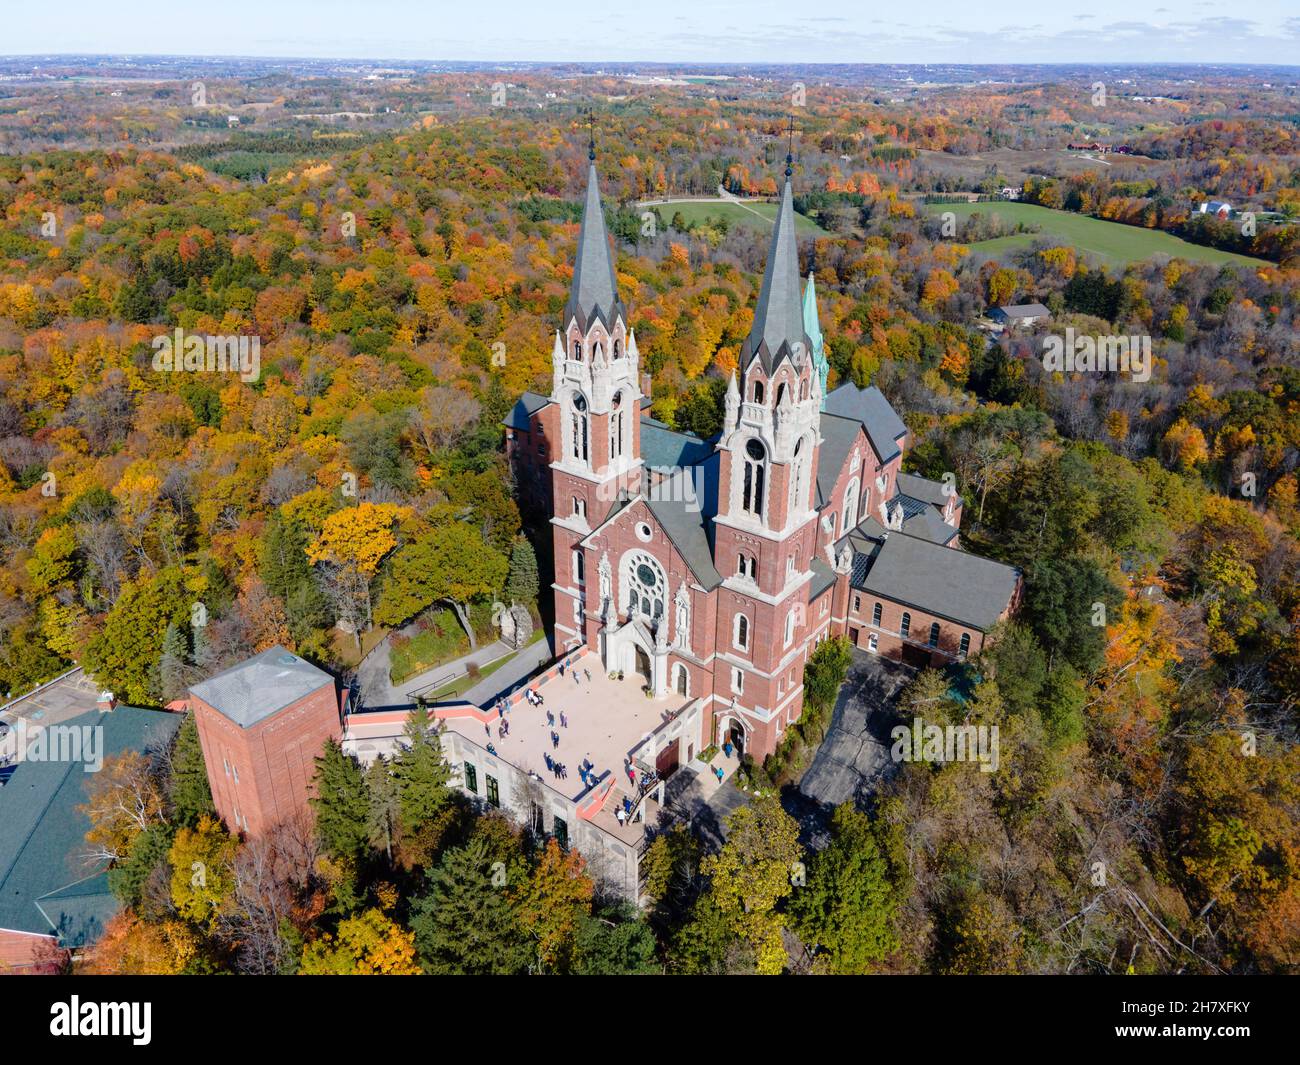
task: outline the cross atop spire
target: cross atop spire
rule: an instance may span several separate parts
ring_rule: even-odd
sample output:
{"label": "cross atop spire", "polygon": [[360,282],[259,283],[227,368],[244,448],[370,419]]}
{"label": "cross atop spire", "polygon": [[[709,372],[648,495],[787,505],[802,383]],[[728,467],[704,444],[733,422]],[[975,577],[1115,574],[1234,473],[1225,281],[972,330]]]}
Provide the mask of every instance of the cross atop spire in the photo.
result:
{"label": "cross atop spire", "polygon": [[793,118],[793,114],[791,114],[788,121],[787,131],[788,139],[788,150],[786,160],[785,176],[788,180],[793,175],[793,141],[795,130]]}
{"label": "cross atop spire", "polygon": [[589,149],[588,156],[590,161],[594,161],[596,157],[594,137],[594,114],[592,109],[588,106],[587,113],[587,119],[589,134]]}

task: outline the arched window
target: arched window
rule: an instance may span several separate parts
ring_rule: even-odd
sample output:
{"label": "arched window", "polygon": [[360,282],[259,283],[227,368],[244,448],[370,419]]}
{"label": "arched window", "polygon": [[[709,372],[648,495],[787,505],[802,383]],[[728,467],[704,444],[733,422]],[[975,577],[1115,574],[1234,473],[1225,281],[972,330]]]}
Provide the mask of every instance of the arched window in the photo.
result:
{"label": "arched window", "polygon": [[796,627],[796,611],[792,609],[786,616],[784,636],[784,646],[789,647],[793,641]]}
{"label": "arched window", "polygon": [[746,444],[743,477],[742,508],[745,512],[761,518],[763,513],[763,504],[765,488],[766,454],[765,448],[759,440],[751,438]]}
{"label": "arched window", "polygon": [[577,583],[581,584],[585,583],[585,559],[584,554],[580,549],[573,552],[575,578]]}
{"label": "arched window", "polygon": [[596,341],[594,345],[593,361],[598,362],[603,358],[603,346],[600,341]]}
{"label": "arched window", "polygon": [[800,401],[807,401],[809,394],[809,383],[806,378],[801,384],[800,391]]}
{"label": "arched window", "polygon": [[653,557],[643,552],[637,552],[629,556],[625,572],[627,595],[627,613],[629,617],[638,614],[652,621],[662,619],[664,612],[666,582],[662,568]]}
{"label": "arched window", "polygon": [[842,519],[841,535],[845,535],[853,526],[856,520],[859,491],[859,482],[856,478],[851,481],[846,489]]}
{"label": "arched window", "polygon": [[569,357],[574,361],[582,361],[582,349],[580,341],[575,338],[572,342],[571,356]]}
{"label": "arched window", "polygon": [[622,341],[616,338],[613,342],[613,355],[615,359],[621,358],[623,354]]}
{"label": "arched window", "polygon": [[746,615],[738,613],[735,617],[733,625],[733,645],[742,650],[749,650],[749,622]]}
{"label": "arched window", "polygon": [[756,559],[752,556],[741,553],[738,556],[738,563],[737,576],[744,577],[753,580],[756,576]]}
{"label": "arched window", "polygon": [[622,457],[624,449],[624,426],[625,418],[623,410],[623,395],[621,390],[614,395],[612,403],[612,414],[610,422],[610,449],[611,459],[616,459]]}
{"label": "arched window", "polygon": [[882,617],[882,604],[878,602],[874,604],[872,622],[873,626],[879,627],[881,625]]}
{"label": "arched window", "polygon": [[761,405],[764,401],[765,392],[763,382],[757,379],[753,381],[752,394],[752,401]]}
{"label": "arched window", "polygon": [[678,695],[685,697],[689,697],[689,672],[683,664],[678,663],[675,668],[675,687]]}
{"label": "arched window", "polygon": [[930,628],[929,635],[929,646],[934,647],[938,646],[940,634],[940,626],[938,622],[933,622]]}
{"label": "arched window", "polygon": [[587,400],[580,394],[575,394],[572,403],[572,457],[582,462],[587,462],[589,457],[589,421],[587,413],[588,409]]}
{"label": "arched window", "polygon": [[970,634],[967,632],[963,632],[960,641],[958,657],[962,659],[966,658],[969,652],[970,642]]}
{"label": "arched window", "polygon": [[911,617],[909,612],[904,612],[901,617],[900,630],[900,636],[904,638],[908,637],[910,629]]}
{"label": "arched window", "polygon": [[778,385],[775,400],[775,406],[780,407],[786,393],[786,383],[782,380]]}

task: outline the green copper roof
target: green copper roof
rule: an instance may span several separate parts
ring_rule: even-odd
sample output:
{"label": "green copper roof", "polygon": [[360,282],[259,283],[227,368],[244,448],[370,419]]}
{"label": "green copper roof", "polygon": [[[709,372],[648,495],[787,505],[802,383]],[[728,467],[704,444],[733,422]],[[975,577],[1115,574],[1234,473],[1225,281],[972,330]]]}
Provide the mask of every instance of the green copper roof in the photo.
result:
{"label": "green copper roof", "polygon": [[819,377],[823,411],[824,410],[829,368],[829,364],[824,353],[824,339],[820,329],[815,290],[815,274],[810,270],[803,297],[803,327],[810,340],[815,370]]}

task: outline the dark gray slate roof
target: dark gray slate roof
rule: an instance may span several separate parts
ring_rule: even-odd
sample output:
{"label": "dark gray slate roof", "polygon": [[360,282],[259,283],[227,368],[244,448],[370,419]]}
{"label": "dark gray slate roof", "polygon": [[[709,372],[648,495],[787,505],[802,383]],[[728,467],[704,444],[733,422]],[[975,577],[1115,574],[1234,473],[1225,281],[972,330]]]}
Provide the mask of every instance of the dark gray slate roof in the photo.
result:
{"label": "dark gray slate roof", "polygon": [[818,598],[834,585],[836,577],[835,573],[827,563],[820,558],[814,557],[810,567],[813,573],[810,587],[809,598],[810,602]]}
{"label": "dark gray slate roof", "polygon": [[641,421],[641,453],[645,465],[651,468],[682,467],[695,465],[706,460],[714,451],[713,442],[704,440],[694,435],[673,430],[661,422],[642,416]]}
{"label": "dark gray slate roof", "polygon": [[600,319],[609,328],[622,309],[617,294],[614,263],[600,199],[598,174],[593,158],[589,167],[586,195],[570,294],[565,313],[566,323],[572,314],[577,316],[581,328],[586,329],[593,320]]}
{"label": "dark gray slate roof", "polygon": [[899,492],[912,498],[917,499],[941,508],[947,504],[948,497],[944,492],[944,486],[942,482],[900,472],[896,479],[896,485]]}
{"label": "dark gray slate roof", "polygon": [[887,462],[901,454],[898,442],[907,432],[906,427],[880,390],[873,386],[861,390],[848,381],[827,395],[823,406],[826,413],[857,420],[862,424],[881,463]]}
{"label": "dark gray slate roof", "polygon": [[[957,534],[958,530],[944,522],[939,512],[931,505],[917,502],[919,510],[904,519],[902,531],[906,534],[923,538],[933,543],[943,545],[949,543]],[[904,499],[909,497],[897,497]]]}
{"label": "dark gray slate roof", "polygon": [[[702,587],[709,589],[719,586],[722,579],[714,565],[710,534],[717,495],[718,461],[716,455],[697,468],[703,476],[689,486],[683,483],[694,471],[683,471],[656,488],[654,493],[658,498],[646,500],[647,505]],[[692,495],[698,493],[704,497],[697,502],[690,502]],[[698,486],[703,480],[702,493]]]}
{"label": "dark gray slate roof", "polygon": [[1018,305],[1004,305],[996,308],[995,313],[1001,317],[1011,319],[1048,316],[1050,312],[1046,306],[1040,303],[1030,303]]}
{"label": "dark gray slate roof", "polygon": [[192,693],[242,727],[248,728],[326,685],[333,685],[334,681],[331,675],[278,645],[264,651],[243,662],[192,687]]}
{"label": "dark gray slate roof", "polygon": [[801,354],[801,361],[811,358],[811,341],[804,329],[801,286],[791,184],[788,177],[784,185],[761,289],[750,334],[741,346],[740,365],[746,369],[754,357],[760,357],[765,369],[769,374],[782,357],[794,359],[797,349]]}
{"label": "dark gray slate roof", "polygon": [[[84,761],[21,761],[0,793],[0,929],[58,936],[65,947],[83,946],[97,941],[106,921],[121,908],[109,891],[102,864],[83,861],[89,819],[77,809],[87,801],[86,784],[91,778]],[[99,753],[105,758],[167,742],[181,723],[182,715],[120,706],[109,714],[91,710],[61,723],[62,727],[100,727]]]}
{"label": "dark gray slate roof", "polygon": [[823,412],[820,419],[820,428],[822,440],[818,454],[817,484],[820,505],[824,506],[831,496],[835,484],[847,461],[850,451],[862,428],[861,421]]}
{"label": "dark gray slate roof", "polygon": [[853,582],[864,590],[983,631],[991,628],[1010,601],[1016,586],[1018,571],[1012,567],[956,549],[937,545],[915,536],[892,533],[878,548],[865,575]]}
{"label": "dark gray slate roof", "polygon": [[525,391],[501,423],[506,427],[521,431],[529,431],[531,427],[531,416],[551,402],[549,398],[530,391]]}

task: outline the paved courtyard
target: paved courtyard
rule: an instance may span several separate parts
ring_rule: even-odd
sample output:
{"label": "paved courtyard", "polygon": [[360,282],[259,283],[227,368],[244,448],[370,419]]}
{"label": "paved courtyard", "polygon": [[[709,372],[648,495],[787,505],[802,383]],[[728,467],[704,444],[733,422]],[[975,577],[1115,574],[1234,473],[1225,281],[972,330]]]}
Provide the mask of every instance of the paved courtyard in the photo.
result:
{"label": "paved courtyard", "polygon": [[833,807],[851,800],[862,803],[891,769],[889,731],[893,723],[892,710],[900,690],[916,674],[908,667],[856,649],[849,673],[833,712],[831,727],[799,785],[799,797],[811,801],[828,814]]}

